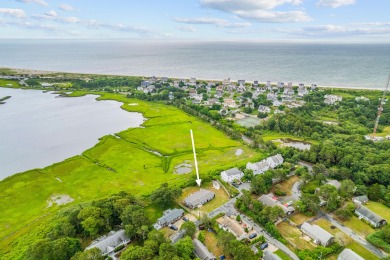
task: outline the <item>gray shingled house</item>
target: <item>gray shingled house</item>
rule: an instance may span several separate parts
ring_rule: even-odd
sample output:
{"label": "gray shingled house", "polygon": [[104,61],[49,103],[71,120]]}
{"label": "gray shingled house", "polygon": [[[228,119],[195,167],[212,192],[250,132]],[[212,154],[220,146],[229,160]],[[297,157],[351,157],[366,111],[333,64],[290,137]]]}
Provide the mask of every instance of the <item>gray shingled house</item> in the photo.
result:
{"label": "gray shingled house", "polygon": [[365,259],[350,249],[347,248],[343,250],[338,257],[337,260],[363,260]]}
{"label": "gray shingled house", "polygon": [[209,252],[205,245],[202,244],[198,239],[194,239],[193,242],[194,248],[195,246],[195,250],[194,252],[197,257],[203,260],[214,260],[217,258],[210,252]]}
{"label": "gray shingled house", "polygon": [[202,189],[200,189],[200,190],[188,196],[184,199],[184,202],[186,206],[193,209],[197,207],[206,203],[211,200],[215,197],[215,193],[208,190]]}
{"label": "gray shingled house", "polygon": [[283,208],[282,209],[286,215],[290,215],[294,213],[295,209],[294,207],[284,205],[278,201],[277,200],[275,196],[271,193],[270,194],[262,195],[259,199],[259,201],[263,203],[264,205],[272,207],[277,206],[281,208]]}
{"label": "gray shingled house", "polygon": [[369,209],[362,205],[357,208],[356,207],[355,214],[357,214],[359,218],[359,219],[363,219],[367,221],[373,226],[377,228],[379,227],[387,224],[386,220],[380,216],[373,212]]}
{"label": "gray shingled house", "polygon": [[90,246],[86,247],[85,251],[86,250],[94,248],[98,248],[102,253],[102,255],[107,255],[115,250],[115,248],[119,246],[127,243],[131,241],[130,240],[127,236],[126,237],[125,230],[120,230],[116,232],[114,231],[109,232],[106,236],[101,237],[94,241]]}
{"label": "gray shingled house", "polygon": [[355,197],[352,199],[354,203],[361,205],[366,204],[367,204],[369,200],[367,196],[365,195],[361,195],[363,196],[359,196]]}
{"label": "gray shingled house", "polygon": [[312,225],[306,222],[302,224],[301,229],[304,233],[313,239],[315,243],[319,244],[323,246],[327,246],[331,244],[334,240],[334,236],[317,225]]}
{"label": "gray shingled house", "polygon": [[169,209],[165,211],[164,210],[162,218],[161,216],[154,225],[155,229],[158,230],[165,226],[166,226],[175,222],[181,218],[184,214],[184,210],[182,209]]}

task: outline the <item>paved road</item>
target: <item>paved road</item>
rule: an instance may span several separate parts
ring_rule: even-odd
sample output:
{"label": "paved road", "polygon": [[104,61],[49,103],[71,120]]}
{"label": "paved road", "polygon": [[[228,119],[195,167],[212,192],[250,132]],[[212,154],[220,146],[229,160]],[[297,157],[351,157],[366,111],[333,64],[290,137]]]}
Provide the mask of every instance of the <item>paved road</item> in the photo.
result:
{"label": "paved road", "polygon": [[371,244],[362,237],[355,233],[354,231],[347,227],[341,224],[341,223],[334,219],[332,217],[330,214],[323,214],[323,217],[326,219],[333,225],[346,234],[350,237],[355,241],[360,244],[368,250],[372,252],[372,253],[381,258],[382,258],[387,256],[388,255]]}
{"label": "paved road", "polygon": [[240,213],[235,209],[234,205],[236,201],[236,198],[233,198],[226,203],[220,207],[209,213],[209,217],[213,217],[217,215],[222,212],[226,214],[230,214],[235,215],[240,214],[242,219],[247,222],[251,224],[254,228],[254,229],[259,235],[263,235],[269,243],[273,244],[294,260],[299,260],[299,259],[295,253],[282,243],[271,236],[251,219],[245,215],[241,213]]}

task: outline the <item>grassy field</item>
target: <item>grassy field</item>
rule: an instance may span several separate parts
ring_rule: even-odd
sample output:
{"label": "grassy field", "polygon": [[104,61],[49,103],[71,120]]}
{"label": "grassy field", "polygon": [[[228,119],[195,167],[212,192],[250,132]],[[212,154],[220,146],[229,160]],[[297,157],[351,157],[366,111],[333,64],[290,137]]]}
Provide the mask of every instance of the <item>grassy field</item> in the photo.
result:
{"label": "grassy field", "polygon": [[386,137],[384,136],[390,135],[390,126],[387,126],[383,127],[383,128],[381,133],[376,133],[377,136]]}
{"label": "grassy field", "polygon": [[[104,94],[100,99],[113,99],[124,103],[122,108],[128,111],[141,112],[148,120],[144,122],[142,128],[129,129],[118,134],[118,136],[108,136],[101,138],[97,145],[80,155],[42,169],[36,169],[12,176],[0,182],[0,255],[4,255],[12,250],[18,250],[17,246],[23,238],[23,234],[31,233],[29,224],[34,222],[38,225],[44,222],[46,218],[65,206],[54,205],[48,208],[48,201],[52,196],[65,194],[74,199],[72,205],[99,198],[121,191],[127,191],[139,197],[148,194],[163,183],[167,182],[173,185],[183,186],[190,182],[195,182],[195,175],[194,170],[188,174],[181,175],[172,173],[175,165],[186,160],[193,161],[189,130],[193,128],[198,157],[201,179],[218,170],[244,164],[248,161],[265,156],[246,147],[240,142],[232,140],[223,133],[187,114],[176,108],[156,103],[149,103],[138,100],[128,99],[118,94]],[[243,149],[244,153],[239,156],[235,156],[236,149]],[[159,151],[164,156],[160,156],[150,151]],[[78,96],[86,93],[80,92],[73,95]],[[150,212],[156,217],[157,213]]]}
{"label": "grassy field", "polygon": [[365,237],[370,234],[376,231],[369,225],[360,220],[355,216],[353,216],[350,220],[346,221],[342,221],[338,220],[346,226],[352,229],[353,231],[362,236]]}
{"label": "grassy field", "polygon": [[296,227],[290,225],[286,222],[282,222],[277,225],[277,228],[284,238],[288,240],[292,245],[298,249],[304,250],[305,249],[312,250],[315,248],[312,243],[309,242],[304,239],[303,239],[301,231]]}
{"label": "grassy field", "polygon": [[371,201],[365,206],[377,214],[385,219],[386,219],[387,222],[390,223],[390,208],[380,203]]}
{"label": "grassy field", "polygon": [[[284,192],[288,195],[291,195],[291,191],[293,184],[299,180],[299,177],[297,176],[292,176],[287,180],[277,184],[278,185],[280,185],[277,187],[280,187],[280,191]],[[272,193],[276,192],[275,191],[275,185],[274,185],[271,190]]]}
{"label": "grassy field", "polygon": [[307,216],[301,213],[296,213],[291,216],[288,218],[292,221],[297,225],[300,225],[314,217],[311,216]]}
{"label": "grassy field", "polygon": [[332,225],[327,220],[323,219],[318,219],[313,223],[321,227],[330,233],[335,236],[337,242],[342,241],[342,242],[346,248],[349,248],[354,251],[367,260],[372,260],[379,259],[378,257],[369,251],[360,244],[356,242],[351,238],[337,228],[332,228]]}
{"label": "grassy field", "polygon": [[[217,258],[218,260],[219,256],[220,256],[224,254],[222,248],[217,245],[217,239],[216,234],[212,232],[204,231],[205,237],[205,244],[210,252],[212,252]],[[226,256],[226,259],[232,259],[228,256]]]}
{"label": "grassy field", "polygon": [[279,256],[282,260],[290,260],[291,258],[282,251],[280,250],[278,250],[274,252],[275,254]]}
{"label": "grassy field", "polygon": [[276,132],[267,131],[263,133],[262,137],[264,141],[269,141],[279,139],[288,138],[293,139],[299,141],[303,141],[304,139],[296,136],[284,133],[280,133]]}
{"label": "grassy field", "polygon": [[20,86],[18,82],[14,80],[2,79],[0,79],[0,86],[11,88],[19,88]]}

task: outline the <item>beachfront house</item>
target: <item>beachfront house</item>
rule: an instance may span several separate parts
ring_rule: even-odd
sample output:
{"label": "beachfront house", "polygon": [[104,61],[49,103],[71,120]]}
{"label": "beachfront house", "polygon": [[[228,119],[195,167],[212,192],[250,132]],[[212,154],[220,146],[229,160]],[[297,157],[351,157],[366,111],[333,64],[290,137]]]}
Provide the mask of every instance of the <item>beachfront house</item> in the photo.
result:
{"label": "beachfront house", "polygon": [[246,169],[248,169],[252,170],[254,175],[261,174],[270,169],[268,162],[265,160],[261,160],[263,161],[252,163],[248,162],[246,166]]}
{"label": "beachfront house", "polygon": [[277,86],[279,89],[284,87],[286,85],[282,82],[278,82],[277,85]]}
{"label": "beachfront house", "polygon": [[154,228],[157,230],[161,229],[161,228],[170,225],[168,224],[172,224],[179,220],[184,214],[184,210],[182,209],[169,209],[163,212],[163,216],[159,218],[155,224],[154,223]]}
{"label": "beachfront house", "polygon": [[201,206],[206,203],[213,199],[215,197],[215,193],[208,190],[202,189],[200,189],[200,190],[196,192],[191,194],[184,199],[184,204],[188,207],[192,209],[197,208],[195,207]]}
{"label": "beachfront house", "polygon": [[311,84],[311,91],[313,91],[317,89],[317,85],[315,84]]}
{"label": "beachfront house", "polygon": [[302,97],[308,95],[309,93],[307,89],[305,87],[303,83],[300,83],[298,87],[298,96]]}
{"label": "beachfront house", "polygon": [[253,88],[257,88],[259,84],[258,80],[255,80],[252,85]]}
{"label": "beachfront house", "polygon": [[338,260],[364,260],[364,258],[359,255],[352,250],[348,248],[345,248],[339,255],[337,259]]}
{"label": "beachfront house", "polygon": [[355,214],[360,218],[358,219],[363,219],[369,223],[376,228],[380,227],[387,224],[386,220],[382,217],[372,211],[366,207],[362,205],[360,205],[357,209],[356,207]]}
{"label": "beachfront house", "polygon": [[364,195],[360,196],[357,196],[352,199],[353,202],[358,205],[363,205],[367,204],[369,200],[367,196],[368,195]]}
{"label": "beachfront house", "polygon": [[277,199],[272,193],[268,194],[265,194],[261,196],[258,200],[264,204],[266,206],[272,207],[277,206],[281,208],[286,215],[290,215],[294,213],[295,212],[295,208],[291,206],[285,205],[283,204],[279,201]]}
{"label": "beachfront house", "polygon": [[278,166],[283,164],[284,160],[282,156],[280,155],[282,154],[278,154],[267,158],[266,160],[270,168],[276,168]]}
{"label": "beachfront house", "polygon": [[237,83],[239,85],[245,85],[245,80],[238,80]]}
{"label": "beachfront house", "polygon": [[224,79],[222,83],[223,85],[227,85],[230,84],[231,80],[230,82],[230,78],[226,78],[228,79]]}
{"label": "beachfront house", "polygon": [[235,180],[240,180],[244,175],[244,173],[239,170],[239,169],[235,167],[228,170],[224,171],[221,172],[221,177],[223,181],[227,182],[231,182]]}
{"label": "beachfront house", "polygon": [[272,101],[277,100],[277,94],[273,92],[269,92],[267,95],[267,100],[268,100]]}
{"label": "beachfront house", "polygon": [[216,260],[216,257],[208,250],[204,244],[197,239],[194,239],[193,242],[193,244],[195,248],[194,252],[195,256],[199,258],[199,259],[206,260]]}
{"label": "beachfront house", "polygon": [[101,251],[103,256],[107,255],[112,252],[119,246],[123,245],[129,242],[130,242],[130,240],[125,233],[125,230],[122,229],[115,232],[116,231],[111,231],[105,236],[101,237],[94,241],[93,242],[90,246],[86,247],[85,250],[88,250],[93,248],[97,248]]}
{"label": "beachfront house", "polygon": [[302,224],[301,228],[302,232],[309,236],[311,238],[312,238],[315,243],[326,247],[333,243],[334,239],[334,236],[317,225],[312,225],[307,222],[306,222]]}
{"label": "beachfront house", "polygon": [[231,219],[227,216],[220,217],[222,218],[217,219],[217,223],[218,223],[220,228],[231,233],[235,236],[237,240],[242,240],[247,238],[248,237],[247,234],[242,226],[236,221]]}
{"label": "beachfront house", "polygon": [[263,255],[263,260],[282,260],[279,256],[269,250],[264,250]]}
{"label": "beachfront house", "polygon": [[272,110],[268,107],[263,105],[260,105],[258,109],[258,112],[265,113],[270,113],[271,111]]}

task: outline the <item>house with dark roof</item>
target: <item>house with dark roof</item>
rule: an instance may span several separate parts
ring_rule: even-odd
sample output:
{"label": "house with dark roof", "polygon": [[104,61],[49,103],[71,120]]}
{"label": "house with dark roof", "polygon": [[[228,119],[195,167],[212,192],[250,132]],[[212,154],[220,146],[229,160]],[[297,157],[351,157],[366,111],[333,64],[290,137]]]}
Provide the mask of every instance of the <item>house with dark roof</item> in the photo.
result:
{"label": "house with dark roof", "polygon": [[361,195],[363,196],[358,196],[353,198],[352,201],[356,204],[360,205],[364,205],[368,203],[369,200],[367,196],[365,195]]}
{"label": "house with dark roof", "polygon": [[263,260],[283,260],[280,257],[269,250],[264,250],[263,255]]}
{"label": "house with dark roof", "polygon": [[206,247],[206,246],[197,239],[194,239],[193,242],[194,248],[195,246],[195,250],[194,252],[197,257],[203,260],[215,260],[216,258]]}
{"label": "house with dark roof", "polygon": [[360,205],[357,209],[356,207],[355,214],[360,218],[358,219],[363,219],[370,223],[373,226],[377,228],[387,224],[386,220],[366,207],[362,205]]}
{"label": "house with dark roof", "polygon": [[301,229],[305,234],[312,238],[315,243],[323,246],[327,246],[334,242],[334,236],[317,225],[312,225],[307,222],[306,222],[302,224]]}
{"label": "house with dark roof", "polygon": [[347,248],[340,253],[337,259],[338,260],[364,260],[364,258],[359,255],[352,250]]}
{"label": "house with dark roof", "polygon": [[163,212],[163,216],[159,218],[155,224],[154,223],[154,228],[157,230],[161,229],[161,228],[170,225],[168,224],[172,224],[179,220],[184,214],[184,210],[182,209],[169,209]]}
{"label": "house with dark roof", "polygon": [[232,182],[232,181],[241,179],[244,175],[244,173],[239,170],[239,169],[235,167],[228,170],[224,171],[221,172],[221,177],[223,181],[228,182]]}
{"label": "house with dark roof", "polygon": [[101,237],[94,241],[90,246],[86,247],[85,251],[94,248],[98,248],[102,253],[102,255],[107,255],[115,250],[118,246],[123,245],[129,242],[130,242],[130,240],[125,233],[125,230],[121,230],[117,231],[113,231],[109,232],[106,236]]}
{"label": "house with dark roof", "polygon": [[193,209],[206,203],[211,200],[215,197],[215,193],[208,190],[202,189],[200,189],[200,190],[188,196],[184,199],[184,204],[188,207]]}
{"label": "house with dark roof", "polygon": [[274,207],[275,206],[282,208],[282,209],[286,215],[290,215],[294,213],[295,212],[295,208],[294,207],[285,205],[278,201],[276,197],[271,193],[270,194],[262,195],[259,199],[260,203],[261,202],[266,206]]}

